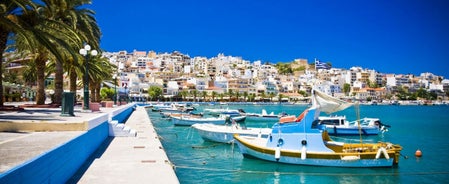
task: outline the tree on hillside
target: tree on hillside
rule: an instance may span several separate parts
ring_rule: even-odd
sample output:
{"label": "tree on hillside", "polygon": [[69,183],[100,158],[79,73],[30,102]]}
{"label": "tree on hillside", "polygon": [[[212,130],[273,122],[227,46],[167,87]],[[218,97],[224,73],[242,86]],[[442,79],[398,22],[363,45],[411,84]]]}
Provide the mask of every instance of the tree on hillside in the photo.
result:
{"label": "tree on hillside", "polygon": [[287,75],[289,74],[293,74],[293,69],[291,68],[291,64],[289,63],[277,63],[275,66],[278,71],[279,74]]}
{"label": "tree on hillside", "polygon": [[306,91],[301,90],[297,92],[303,96],[303,97],[307,97],[308,95]]}
{"label": "tree on hillside", "polygon": [[188,94],[188,91],[184,90],[182,90],[179,94],[179,96],[180,94],[184,102],[185,100],[186,102],[186,98]]}
{"label": "tree on hillside", "polygon": [[148,88],[148,94],[151,100],[160,99],[158,98],[162,97],[162,92],[163,94],[162,88],[161,88],[157,86],[152,86]]}
{"label": "tree on hillside", "polygon": [[347,97],[347,95],[348,95],[351,89],[351,85],[349,83],[345,83],[343,86],[343,91]]}
{"label": "tree on hillside", "polygon": [[379,86],[377,83],[370,80],[367,80],[367,85],[371,88],[378,88]]}

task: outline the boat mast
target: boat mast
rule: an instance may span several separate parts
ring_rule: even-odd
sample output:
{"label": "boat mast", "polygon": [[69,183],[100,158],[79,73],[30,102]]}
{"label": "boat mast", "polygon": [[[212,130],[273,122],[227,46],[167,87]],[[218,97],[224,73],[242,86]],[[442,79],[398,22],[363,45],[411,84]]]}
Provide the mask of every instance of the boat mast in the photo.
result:
{"label": "boat mast", "polygon": [[358,100],[355,104],[356,117],[359,131],[360,141],[361,147],[363,148],[362,130],[361,128],[360,119],[360,108]]}

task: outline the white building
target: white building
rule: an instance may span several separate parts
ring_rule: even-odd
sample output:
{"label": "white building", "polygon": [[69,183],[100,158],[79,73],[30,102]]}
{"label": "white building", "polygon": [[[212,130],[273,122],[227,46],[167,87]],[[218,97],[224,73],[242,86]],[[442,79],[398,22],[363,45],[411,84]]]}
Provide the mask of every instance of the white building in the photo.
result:
{"label": "white building", "polygon": [[177,82],[175,81],[168,81],[167,84],[167,90],[166,95],[174,96],[178,95],[179,91],[179,86]]}

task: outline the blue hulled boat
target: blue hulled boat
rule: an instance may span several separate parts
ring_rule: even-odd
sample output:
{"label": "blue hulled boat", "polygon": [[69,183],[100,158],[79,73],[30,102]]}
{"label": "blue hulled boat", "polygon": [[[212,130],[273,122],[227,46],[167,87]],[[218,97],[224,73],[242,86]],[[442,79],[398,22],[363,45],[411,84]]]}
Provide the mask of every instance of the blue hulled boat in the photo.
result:
{"label": "blue hulled boat", "polygon": [[285,122],[279,122],[273,125],[270,135],[265,138],[261,137],[234,135],[234,138],[239,147],[242,154],[246,157],[256,158],[269,161],[293,164],[321,166],[348,167],[390,167],[398,164],[400,153],[403,147],[388,142],[370,143],[352,143],[336,142],[331,140],[326,130],[322,130],[315,126],[313,122],[317,121],[321,111],[329,113],[340,111],[352,105],[340,100],[331,97],[318,91],[314,91],[312,98],[313,102],[311,107],[304,111],[298,118],[293,121]]}

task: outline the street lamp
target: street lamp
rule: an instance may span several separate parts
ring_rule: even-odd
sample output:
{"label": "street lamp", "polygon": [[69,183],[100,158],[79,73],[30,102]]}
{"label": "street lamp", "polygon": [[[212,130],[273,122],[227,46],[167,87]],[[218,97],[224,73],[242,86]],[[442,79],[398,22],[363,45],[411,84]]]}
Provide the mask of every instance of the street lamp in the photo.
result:
{"label": "street lamp", "polygon": [[117,74],[115,74],[113,75],[114,79],[114,106],[118,105],[117,104],[117,95],[118,97],[117,92]]}
{"label": "street lamp", "polygon": [[[84,47],[79,50],[79,53],[85,57],[85,62],[84,60],[85,65],[84,84],[84,105],[83,110],[89,111],[90,110],[89,103],[89,85],[88,66],[88,55],[95,56],[98,54],[97,50],[91,50],[91,46],[87,44]],[[89,52],[90,50],[90,54]]]}

